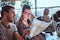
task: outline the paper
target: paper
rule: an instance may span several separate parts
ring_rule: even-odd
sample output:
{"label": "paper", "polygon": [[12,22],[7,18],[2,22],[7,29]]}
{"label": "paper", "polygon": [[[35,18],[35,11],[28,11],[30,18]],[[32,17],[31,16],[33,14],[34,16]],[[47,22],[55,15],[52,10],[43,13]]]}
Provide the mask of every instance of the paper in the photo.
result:
{"label": "paper", "polygon": [[41,33],[41,31],[42,33],[44,29],[45,30],[52,22],[52,21],[48,23],[43,21],[41,21],[35,18],[35,20],[34,18],[31,26],[33,28],[31,29],[29,37],[31,38]]}

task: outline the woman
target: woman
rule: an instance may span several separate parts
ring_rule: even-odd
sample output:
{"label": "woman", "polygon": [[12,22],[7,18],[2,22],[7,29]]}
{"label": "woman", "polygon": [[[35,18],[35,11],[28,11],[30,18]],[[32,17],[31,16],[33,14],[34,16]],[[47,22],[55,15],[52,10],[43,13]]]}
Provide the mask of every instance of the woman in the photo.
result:
{"label": "woman", "polygon": [[19,20],[16,24],[18,29],[19,34],[25,39],[27,38],[25,38],[26,36],[27,35],[31,32],[27,29],[30,29],[31,22],[29,20],[31,17],[31,9],[29,5],[24,5],[24,7],[22,9],[22,14]]}
{"label": "woman", "polygon": [[36,40],[39,38],[39,40],[42,40],[43,38],[41,34],[40,36],[40,34],[36,36],[31,39],[28,39],[27,36],[28,35],[29,35],[31,27],[30,28],[31,23],[30,19],[33,19],[34,17],[35,16],[31,16],[31,9],[29,5],[24,5],[22,9],[22,14],[19,20],[16,25],[17,25],[18,31],[21,36],[26,40]]}

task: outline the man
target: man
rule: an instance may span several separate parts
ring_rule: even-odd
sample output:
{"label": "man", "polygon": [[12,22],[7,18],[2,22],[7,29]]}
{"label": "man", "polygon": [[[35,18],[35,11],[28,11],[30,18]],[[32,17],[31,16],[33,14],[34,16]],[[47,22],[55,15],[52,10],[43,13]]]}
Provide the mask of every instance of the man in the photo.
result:
{"label": "man", "polygon": [[[46,22],[50,22],[51,20],[52,19],[48,16],[49,14],[49,9],[47,7],[44,11],[44,13],[43,18],[44,16],[43,20]],[[54,30],[54,26],[52,22],[51,26],[50,24],[49,27],[48,26],[46,30],[44,31],[52,34],[52,32],[56,31]]]}
{"label": "man", "polygon": [[16,26],[12,23],[10,22],[13,22],[15,16],[14,7],[7,5],[3,7],[2,8],[1,14],[2,18],[0,24],[0,40],[14,40],[15,37],[15,40],[23,40],[23,39],[18,33]]}
{"label": "man", "polygon": [[[51,20],[52,19],[48,16],[49,14],[49,10],[50,9],[46,8],[45,7],[43,16],[38,17],[37,19],[40,20],[47,22],[50,22]],[[54,31],[54,25],[52,24],[48,27],[47,28],[45,31],[45,32],[49,32],[50,33]]]}
{"label": "man", "polygon": [[55,28],[57,32],[57,40],[60,40],[60,10],[58,10],[53,16],[54,20],[56,24],[55,23],[56,28]]}
{"label": "man", "polygon": [[53,16],[55,21],[58,22],[60,22],[60,10],[58,10]]}
{"label": "man", "polygon": [[48,15],[49,15],[49,10],[50,9],[46,8],[44,10],[43,16],[38,17],[37,19],[48,22],[51,21],[51,20]]}
{"label": "man", "polygon": [[[49,9],[47,8],[44,9],[44,13],[43,16],[41,16],[37,18],[38,20],[45,21],[45,22],[50,22],[51,21],[51,18],[48,16],[49,15]],[[48,26],[44,31],[45,33],[52,34],[50,35],[51,36],[53,35],[53,32],[55,31],[53,23]],[[46,39],[48,39],[47,37]],[[48,35],[49,36],[49,35]]]}

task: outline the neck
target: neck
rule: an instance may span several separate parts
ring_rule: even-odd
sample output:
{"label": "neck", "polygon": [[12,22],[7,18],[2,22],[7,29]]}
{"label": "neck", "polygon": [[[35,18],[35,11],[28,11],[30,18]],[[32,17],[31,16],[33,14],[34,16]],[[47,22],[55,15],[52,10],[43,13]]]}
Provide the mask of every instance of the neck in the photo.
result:
{"label": "neck", "polygon": [[27,22],[27,19],[25,18],[22,20]]}
{"label": "neck", "polygon": [[22,21],[27,27],[29,26],[27,21],[28,20],[24,18]]}
{"label": "neck", "polygon": [[8,24],[10,23],[6,20],[8,19],[3,18],[1,21],[7,29],[9,26]]}

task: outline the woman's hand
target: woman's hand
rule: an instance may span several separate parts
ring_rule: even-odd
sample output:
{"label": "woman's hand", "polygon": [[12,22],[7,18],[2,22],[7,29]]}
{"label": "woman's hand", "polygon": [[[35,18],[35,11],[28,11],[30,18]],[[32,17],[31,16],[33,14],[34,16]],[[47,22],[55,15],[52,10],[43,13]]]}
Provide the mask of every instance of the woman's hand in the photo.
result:
{"label": "woman's hand", "polygon": [[26,29],[22,31],[24,32],[23,33],[22,37],[26,37],[25,36],[30,34],[30,30]]}
{"label": "woman's hand", "polygon": [[23,34],[28,35],[30,34],[30,30],[29,29],[25,29],[24,31],[23,29]]}

